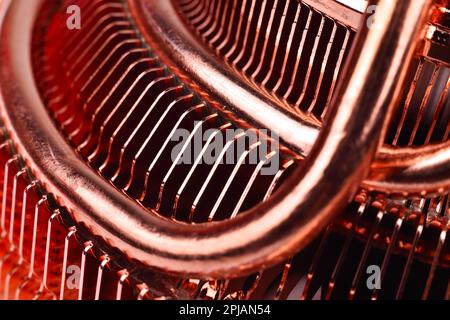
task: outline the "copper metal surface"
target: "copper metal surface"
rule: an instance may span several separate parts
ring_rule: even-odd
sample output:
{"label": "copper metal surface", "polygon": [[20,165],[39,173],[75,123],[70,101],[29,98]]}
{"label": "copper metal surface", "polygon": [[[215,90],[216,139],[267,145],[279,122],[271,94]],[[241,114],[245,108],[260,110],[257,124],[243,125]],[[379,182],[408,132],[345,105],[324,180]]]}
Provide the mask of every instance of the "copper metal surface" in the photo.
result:
{"label": "copper metal surface", "polygon": [[[60,200],[74,210],[77,220],[84,221],[93,232],[106,238],[111,245],[119,247],[145,263],[168,272],[219,277],[248,273],[286,258],[318,232],[322,223],[330,220],[338,208],[343,206],[355,191],[361,178],[365,175],[384,131],[386,117],[395,103],[398,89],[404,78],[404,63],[411,58],[416,40],[422,29],[422,23],[427,17],[430,1],[398,2],[378,1],[384,15],[378,17],[383,23],[381,29],[362,29],[354,51],[354,64],[350,66],[334,100],[331,114],[323,129],[316,145],[301,170],[295,173],[280,191],[275,194],[272,201],[230,221],[201,225],[176,224],[152,215],[144,214],[138,206],[130,202],[81,163],[64,143],[52,125],[43,107],[38,107],[40,100],[30,78],[21,64],[20,70],[10,70],[3,65],[2,94],[5,103],[5,122],[21,152],[51,191],[68,196]],[[30,30],[33,17],[20,16],[20,22],[14,18],[14,10],[30,3],[16,0],[7,19],[9,26],[2,38],[2,56],[14,66],[29,60],[20,56],[28,54],[28,32],[13,32],[17,29]],[[340,162],[346,160],[347,166],[337,172],[331,168]],[[378,62],[381,56],[390,70],[381,69]],[[18,83],[13,88],[3,89],[6,83]],[[325,201],[318,201],[325,194],[333,196]],[[103,213],[115,211],[113,216]],[[35,108],[27,107],[32,102]],[[140,12],[149,14],[148,9]]]}
{"label": "copper metal surface", "polygon": [[[220,299],[405,299],[450,299],[449,268],[448,195],[434,196],[392,196],[361,190],[350,205],[307,247],[273,267],[264,267],[248,277],[206,281],[207,276],[197,279],[180,272],[177,277],[157,272],[135,260],[135,248],[122,252],[102,241],[98,234],[73,219],[61,203],[71,206],[70,195],[57,192],[58,202],[41,182],[41,173],[27,167],[50,160],[47,152],[39,153],[47,159],[29,159],[16,150],[17,140],[1,125],[0,134],[0,169],[3,185],[0,225],[0,299],[162,299],[185,298]],[[38,11],[32,34],[32,70],[45,110],[59,131],[71,144],[78,156],[101,176],[146,208],[145,213],[164,215],[175,225],[178,219],[194,223],[234,218],[242,211],[239,207],[250,208],[259,201],[272,202],[270,196],[301,161],[301,157],[283,159],[281,168],[267,185],[254,176],[260,165],[250,168],[242,164],[242,157],[228,170],[220,166],[203,167],[203,173],[196,164],[181,168],[171,163],[165,164],[152,156],[167,133],[158,129],[172,130],[178,111],[189,110],[190,103],[198,102],[200,120],[211,119],[222,131],[233,126],[255,129],[246,120],[226,111],[213,95],[204,94],[206,87],[196,85],[178,68],[175,60],[163,59],[171,68],[166,67],[142,38],[125,3],[119,0],[79,0],[84,19],[82,32],[69,31],[62,22],[68,0],[57,3],[48,0]],[[436,144],[446,139],[446,60],[436,45],[445,48],[445,40],[431,28],[445,25],[445,16],[438,20],[434,6],[431,25],[426,26],[425,44],[417,50],[404,88],[405,102],[397,111],[397,119],[390,125],[385,143],[409,148],[398,150],[413,154],[415,145],[439,148]],[[128,89],[126,80],[139,75],[146,67],[154,70],[144,78],[149,94],[142,100],[122,94]],[[373,264],[380,266],[382,290],[373,290],[365,287],[364,269]],[[147,158],[154,163],[148,190],[135,187],[148,163],[140,161]],[[226,33],[217,16],[209,19],[208,37],[218,39]],[[65,281],[70,282],[69,270],[76,265],[81,270],[80,288],[65,287]],[[111,129],[117,129],[107,161],[102,164],[104,141],[110,138]],[[128,155],[146,145],[145,157],[130,166]],[[377,163],[379,174],[396,166],[387,160]],[[127,112],[118,128],[108,119],[120,113]],[[269,29],[274,30],[280,13],[279,9],[269,19]],[[309,1],[311,5],[322,2],[321,15],[335,2]],[[261,60],[254,58],[251,69],[257,66],[261,74],[265,67]],[[209,0],[180,0],[179,2],[209,4]],[[243,193],[240,198],[229,199],[230,190]],[[76,218],[84,215],[76,208],[68,207]],[[107,124],[100,140],[97,132],[102,123]],[[258,142],[249,146],[246,154],[259,148]],[[325,13],[339,18],[342,8],[338,11]],[[312,56],[326,48],[320,43]],[[151,203],[140,197],[141,193],[153,199]],[[417,113],[412,119],[408,113],[417,107]],[[193,201],[191,209],[186,210],[186,200]],[[215,0],[226,6],[234,1]],[[273,49],[266,42],[265,55]],[[103,212],[102,217],[112,216],[115,212]],[[238,71],[232,81],[241,82]],[[241,199],[251,199],[252,204],[242,203]],[[418,97],[410,92],[424,90]],[[238,141],[243,135],[236,135],[231,141]],[[193,181],[202,187],[198,193]],[[227,203],[231,210],[224,210],[223,203]],[[255,83],[253,87],[257,92],[261,88]],[[325,194],[319,201],[329,201]],[[319,36],[325,40],[326,31]],[[26,54],[16,60],[27,59]],[[281,153],[289,152],[282,146]]]}
{"label": "copper metal surface", "polygon": [[[299,125],[316,122],[309,115],[297,110],[293,111],[291,107],[274,102],[269,104],[255,104],[247,98],[252,95],[253,90],[243,81],[238,82],[240,88],[232,87],[226,84],[232,79],[239,80],[229,69],[222,65],[203,49],[201,45],[187,32],[177,16],[175,10],[170,2],[152,4],[153,10],[149,10],[141,29],[144,34],[149,33],[148,40],[155,48],[159,48],[158,54],[165,58],[165,62],[171,61],[178,66],[182,66],[181,72],[185,72],[192,81],[205,88],[217,99],[239,115],[262,129],[269,127],[277,132],[283,142],[288,146],[306,156],[310,147],[316,136],[313,132],[319,129],[320,124],[311,126],[307,125],[308,129],[292,136],[291,126],[285,117],[280,117],[276,124],[269,124],[274,115],[283,110],[308,122],[299,122]],[[389,193],[417,195],[424,194],[440,194],[449,188],[447,170],[449,162],[449,142],[436,146],[414,146],[414,152],[384,145],[378,150],[369,179],[363,185],[370,189]],[[381,169],[389,158],[390,170]],[[225,95],[224,87],[235,93],[232,95]],[[422,101],[423,107],[428,100],[426,95]],[[405,103],[405,113],[409,108],[409,103]],[[414,93],[414,84],[409,91]],[[400,123],[397,128],[402,128],[404,124]],[[422,30],[421,37],[423,37],[426,30]],[[129,5],[133,9],[133,1]],[[410,135],[414,139],[415,133]],[[380,159],[380,165],[376,162]],[[446,96],[444,91],[442,97]]]}

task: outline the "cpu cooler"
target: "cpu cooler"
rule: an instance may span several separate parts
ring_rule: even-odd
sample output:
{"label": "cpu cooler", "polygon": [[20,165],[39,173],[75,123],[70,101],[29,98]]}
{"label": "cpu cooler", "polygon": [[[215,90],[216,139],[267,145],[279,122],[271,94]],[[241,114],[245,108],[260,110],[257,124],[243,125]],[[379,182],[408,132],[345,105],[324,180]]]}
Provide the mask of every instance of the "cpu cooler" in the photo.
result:
{"label": "cpu cooler", "polygon": [[450,1],[441,0],[0,0],[0,106],[1,124],[0,299],[123,300],[203,299],[210,300],[276,299],[338,300],[349,299],[450,299],[450,199]]}

